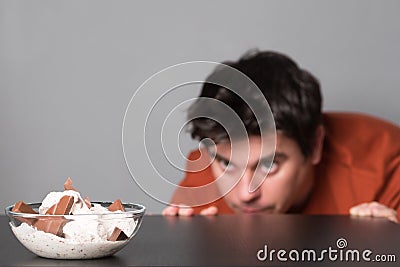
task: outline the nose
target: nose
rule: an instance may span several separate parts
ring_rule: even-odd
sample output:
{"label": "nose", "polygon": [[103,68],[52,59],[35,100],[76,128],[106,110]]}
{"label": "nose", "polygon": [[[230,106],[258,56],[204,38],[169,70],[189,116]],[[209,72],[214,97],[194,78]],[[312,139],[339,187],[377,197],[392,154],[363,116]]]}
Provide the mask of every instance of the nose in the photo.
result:
{"label": "nose", "polygon": [[250,184],[253,177],[254,172],[250,170],[246,170],[240,181],[238,185],[238,194],[239,200],[243,203],[250,203],[256,201],[261,195],[261,191],[259,187],[257,190],[251,192],[250,188]]}

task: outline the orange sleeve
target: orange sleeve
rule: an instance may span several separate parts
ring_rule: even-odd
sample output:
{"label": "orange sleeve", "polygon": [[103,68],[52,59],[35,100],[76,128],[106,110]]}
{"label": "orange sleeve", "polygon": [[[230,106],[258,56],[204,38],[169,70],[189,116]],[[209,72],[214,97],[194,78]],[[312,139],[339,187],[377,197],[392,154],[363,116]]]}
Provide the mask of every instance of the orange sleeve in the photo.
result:
{"label": "orange sleeve", "polygon": [[324,145],[324,152],[322,162],[318,165],[316,174],[317,178],[313,193],[304,211],[308,214],[348,214],[350,208],[358,204],[376,201],[388,207],[395,209],[400,220],[400,128],[392,123],[361,114],[339,113],[324,114],[324,123],[327,133]]}
{"label": "orange sleeve", "polygon": [[387,167],[385,174],[386,179],[383,187],[377,198],[378,202],[396,210],[399,221],[400,221],[400,150],[398,154],[394,159],[390,161]]}
{"label": "orange sleeve", "polygon": [[380,155],[385,159],[383,175],[384,183],[377,195],[377,201],[397,211],[397,215],[400,222],[400,128],[395,125],[388,125],[388,132],[380,137],[384,140],[384,150],[388,151],[386,155]]}

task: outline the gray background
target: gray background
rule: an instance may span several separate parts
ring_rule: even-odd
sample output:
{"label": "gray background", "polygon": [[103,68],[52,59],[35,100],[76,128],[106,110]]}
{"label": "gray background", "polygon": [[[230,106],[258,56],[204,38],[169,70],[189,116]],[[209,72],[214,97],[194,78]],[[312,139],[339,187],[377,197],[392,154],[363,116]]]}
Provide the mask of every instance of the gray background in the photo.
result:
{"label": "gray background", "polygon": [[[303,67],[315,74],[321,81],[326,110],[348,110],[366,112],[399,124],[400,71],[400,1],[207,1],[46,1],[11,1],[0,1],[0,197],[1,208],[20,200],[39,201],[51,190],[61,190],[66,177],[71,176],[80,192],[94,200],[113,200],[120,197],[123,201],[144,203],[150,213],[159,213],[164,206],[143,193],[130,176],[123,157],[121,141],[123,117],[130,99],[137,88],[150,76],[166,67],[182,62],[196,60],[220,61],[237,58],[250,48],[278,50],[291,56]],[[187,136],[181,138],[182,152],[186,153],[195,144]],[[179,171],[169,174],[178,180],[183,176]],[[153,189],[171,195],[155,184]],[[187,97],[198,95],[196,90],[191,90]],[[176,142],[177,136],[171,136],[170,142]]]}

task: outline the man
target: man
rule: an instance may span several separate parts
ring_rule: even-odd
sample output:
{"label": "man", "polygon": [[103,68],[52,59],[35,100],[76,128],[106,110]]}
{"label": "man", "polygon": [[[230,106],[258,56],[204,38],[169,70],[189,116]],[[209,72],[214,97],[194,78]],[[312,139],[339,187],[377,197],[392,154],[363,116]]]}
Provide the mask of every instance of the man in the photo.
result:
{"label": "man", "polygon": [[[163,215],[188,215],[199,214],[208,215],[238,213],[292,213],[315,214],[350,214],[360,216],[384,217],[397,223],[400,210],[400,128],[387,122],[365,115],[345,113],[322,113],[322,100],[319,83],[313,75],[297,66],[295,62],[283,54],[268,51],[248,54],[236,62],[226,62],[225,64],[247,75],[257,86],[269,104],[275,121],[276,131],[276,147],[273,158],[269,160],[271,153],[263,144],[261,123],[254,113],[257,108],[251,107],[242,99],[232,91],[217,84],[204,83],[199,100],[192,104],[189,113],[191,134],[193,138],[214,143],[191,153],[188,160],[188,171],[180,186],[185,187],[200,187],[215,182],[216,189],[193,194],[182,188],[175,192],[170,205],[163,211]],[[202,102],[200,98],[211,98],[225,104],[235,112],[243,123],[248,137],[244,138],[230,138],[228,130],[213,120],[201,116],[202,112],[213,108],[212,103]],[[209,77],[221,75],[229,85],[229,75],[224,75],[222,69],[216,69]],[[260,186],[250,191],[251,182],[258,177],[262,177]],[[227,180],[234,176],[230,189],[224,185],[223,179]],[[207,194],[214,194],[216,198],[210,197],[209,203],[201,202]],[[256,89],[246,90],[246,94],[257,94]],[[253,99],[263,100],[256,95]]]}

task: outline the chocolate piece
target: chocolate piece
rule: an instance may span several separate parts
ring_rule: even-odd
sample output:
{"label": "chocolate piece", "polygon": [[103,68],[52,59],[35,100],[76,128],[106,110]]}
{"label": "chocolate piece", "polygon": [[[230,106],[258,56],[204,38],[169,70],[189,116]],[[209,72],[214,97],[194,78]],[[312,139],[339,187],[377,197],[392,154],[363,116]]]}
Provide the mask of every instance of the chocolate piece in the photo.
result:
{"label": "chocolate piece", "polygon": [[[42,231],[56,235],[61,236],[63,235],[62,229],[68,221],[62,216],[54,216],[56,217],[48,216],[42,216],[34,225],[37,229]],[[46,212],[47,215],[68,215],[70,212],[74,203],[74,197],[66,195],[61,198],[59,202],[50,207]]]}
{"label": "chocolate piece", "polygon": [[20,202],[15,203],[14,207],[12,208],[12,212],[23,213],[37,214],[30,206],[22,201],[18,201]]}
{"label": "chocolate piece", "polygon": [[120,199],[118,199],[114,201],[108,208],[108,210],[113,212],[116,211],[121,211],[125,212],[125,210]]}
{"label": "chocolate piece", "polygon": [[50,207],[46,212],[46,214],[51,215],[68,215],[70,212],[74,203],[74,198],[75,197],[66,195],[67,196],[63,196],[59,201],[59,202]]}
{"label": "chocolate piece", "polygon": [[64,184],[64,189],[66,190],[70,190],[79,191],[73,187],[71,178],[69,176]]}
{"label": "chocolate piece", "polygon": [[89,197],[86,197],[84,200],[84,202],[89,209],[93,206],[92,205],[89,199]]}
{"label": "chocolate piece", "polygon": [[55,217],[49,216],[44,217],[42,216],[34,225],[34,227],[38,230],[53,234],[61,237],[63,236],[63,232],[62,230],[65,224],[68,222],[64,217],[60,216]]}
{"label": "chocolate piece", "polygon": [[[15,203],[14,207],[12,208],[12,212],[20,213],[37,214],[30,206],[22,201],[18,201],[20,202]],[[26,218],[18,216],[14,217],[21,222],[23,223],[24,222],[30,225],[34,224],[37,219],[35,218]]]}
{"label": "chocolate piece", "polygon": [[117,227],[115,227],[111,235],[106,239],[109,241],[120,241],[128,239],[128,237],[122,230]]}

